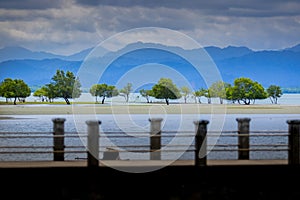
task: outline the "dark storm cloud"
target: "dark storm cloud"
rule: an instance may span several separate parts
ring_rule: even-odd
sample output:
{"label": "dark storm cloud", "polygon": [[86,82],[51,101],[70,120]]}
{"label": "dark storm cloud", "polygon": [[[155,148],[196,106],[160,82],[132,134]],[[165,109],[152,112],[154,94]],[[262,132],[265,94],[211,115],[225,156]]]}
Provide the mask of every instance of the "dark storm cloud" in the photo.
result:
{"label": "dark storm cloud", "polygon": [[249,1],[217,0],[197,0],[193,1],[173,0],[151,0],[147,1],[137,0],[93,0],[87,1],[77,0],[0,0],[0,42],[0,47],[15,44],[40,50],[50,50],[54,52],[62,52],[67,54],[88,47],[113,35],[130,29],[144,27],[160,27],[167,28],[185,33],[199,42],[203,45],[225,46],[230,45],[247,46],[254,49],[276,49],[291,46],[300,42],[299,34],[300,30],[300,1],[286,0],[253,0]]}
{"label": "dark storm cloud", "polygon": [[36,21],[37,19],[41,19],[50,20],[54,17],[51,16],[51,13],[37,12],[33,12],[38,10],[29,10],[31,11],[23,10],[15,10],[5,9],[7,10],[2,10],[0,14],[0,21],[6,21],[10,22],[21,21]]}
{"label": "dark storm cloud", "polygon": [[97,16],[99,20],[97,20],[99,24],[107,30],[114,31],[121,31],[126,30],[131,28],[144,27],[151,27],[155,26],[168,28],[176,30],[183,30],[194,29],[196,25],[195,20],[196,17],[195,14],[191,13],[187,10],[182,11],[165,8],[158,8],[153,11],[152,9],[137,7],[132,9],[128,8],[122,8],[110,9],[106,7],[102,9],[100,14]]}
{"label": "dark storm cloud", "polygon": [[41,9],[56,8],[60,8],[62,5],[64,1],[62,0],[1,0],[0,3],[0,8],[7,9]]}
{"label": "dark storm cloud", "polygon": [[284,0],[286,1],[278,0],[250,0],[242,0],[238,1],[234,0],[225,0],[227,1],[219,0],[194,0],[190,1],[176,0],[113,0],[75,0],[78,4],[86,6],[103,6],[126,7],[136,7],[134,6],[156,9],[162,7],[176,9],[185,9],[198,10],[206,14],[218,15],[233,16],[240,16],[263,17],[280,16],[299,15],[300,3],[298,0]]}

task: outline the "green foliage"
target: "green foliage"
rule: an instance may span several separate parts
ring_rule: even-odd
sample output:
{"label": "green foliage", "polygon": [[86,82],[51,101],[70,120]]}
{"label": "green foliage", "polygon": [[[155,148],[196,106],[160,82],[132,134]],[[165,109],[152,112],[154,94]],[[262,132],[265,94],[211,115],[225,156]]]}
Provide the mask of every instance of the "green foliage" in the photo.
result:
{"label": "green foliage", "polygon": [[49,84],[47,84],[43,87],[46,92],[47,95],[46,95],[51,103],[52,101],[53,103],[53,98],[54,100],[57,96],[58,91],[57,93],[57,86],[56,88],[55,84],[51,83]]}
{"label": "green foliage", "polygon": [[233,101],[234,103],[235,99],[233,97],[233,89],[231,85],[229,84],[228,84],[225,90],[226,94],[226,99],[229,100]]}
{"label": "green foliage", "polygon": [[58,97],[64,98],[67,104],[71,104],[70,103],[68,99],[71,98],[78,98],[81,94],[81,88],[80,90],[81,85],[78,79],[76,79],[76,78],[72,72],[68,71],[65,74],[65,72],[61,70],[57,70],[55,75],[52,78],[53,82],[47,85],[48,88],[53,95],[53,96]]}
{"label": "green foliage", "polygon": [[194,98],[198,98],[198,101],[201,105],[202,101],[201,103],[201,97],[204,96],[205,96],[205,95],[207,91],[208,90],[206,90],[203,88],[201,88],[201,89],[194,92],[193,95],[196,97]]}
{"label": "green foliage", "polygon": [[220,100],[220,104],[223,104],[223,99],[226,99],[226,87],[227,89],[230,85],[226,83],[225,83],[222,81],[218,81],[214,83],[209,87],[210,98],[211,97],[218,97]]}
{"label": "green foliage", "polygon": [[186,86],[183,86],[181,89],[182,96],[184,97],[185,104],[187,101],[187,99],[189,95],[191,92],[190,88]]}
{"label": "green foliage", "polygon": [[26,97],[30,96],[31,92],[30,88],[29,87],[23,80],[19,79],[14,79],[6,78],[0,85],[0,96],[5,97],[6,99],[10,98],[14,98],[14,102],[15,106],[16,104],[17,97],[20,101],[22,97],[22,99],[24,102]]}
{"label": "green foliage", "polygon": [[90,91],[91,95],[96,97],[96,103],[97,101],[97,96],[102,97],[102,103],[103,105],[106,97],[108,98],[119,95],[118,94],[118,90],[115,87],[115,86],[104,84],[94,84],[90,89]]}
{"label": "green foliage", "polygon": [[47,92],[45,86],[44,87],[37,89],[33,94],[33,96],[38,97],[42,100],[43,103],[45,99],[46,101],[47,99],[47,95],[48,97]]}
{"label": "green foliage", "polygon": [[211,93],[210,89],[206,89],[205,92],[204,96],[207,98],[208,102],[208,104],[211,104],[211,100],[212,96],[211,98]]}
{"label": "green foliage", "polygon": [[270,85],[267,89],[268,96],[270,99],[272,104],[277,104],[278,100],[278,98],[280,98],[282,94],[282,91],[280,87],[276,85]]}
{"label": "green foliage", "polygon": [[39,98],[46,96],[47,96],[47,91],[46,93],[45,88],[40,88],[36,90],[33,94],[33,96],[37,97],[41,97]]}
{"label": "green foliage", "polygon": [[243,78],[239,78],[235,79],[233,87],[228,87],[228,90],[226,91],[227,97],[227,99],[230,99],[234,101],[238,101],[239,103],[243,103],[247,105],[249,105],[253,100],[253,104],[254,103],[256,99],[263,99],[267,98],[267,94],[264,89],[262,85],[257,82],[252,81],[251,79],[242,77]]}
{"label": "green foliage", "polygon": [[46,85],[38,89],[34,92],[33,96],[39,97],[42,101],[42,102],[46,101],[52,103],[54,98],[56,98],[57,94],[55,85],[53,84],[46,84]]}
{"label": "green foliage", "polygon": [[181,97],[180,91],[177,87],[172,81],[171,79],[165,78],[161,78],[157,84],[152,87],[153,96],[158,99],[165,99],[167,105],[169,105],[169,99],[177,99]]}
{"label": "green foliage", "polygon": [[148,104],[150,102],[149,99],[150,101],[150,96],[153,96],[152,90],[148,90],[142,89],[139,91],[142,96],[146,98]]}

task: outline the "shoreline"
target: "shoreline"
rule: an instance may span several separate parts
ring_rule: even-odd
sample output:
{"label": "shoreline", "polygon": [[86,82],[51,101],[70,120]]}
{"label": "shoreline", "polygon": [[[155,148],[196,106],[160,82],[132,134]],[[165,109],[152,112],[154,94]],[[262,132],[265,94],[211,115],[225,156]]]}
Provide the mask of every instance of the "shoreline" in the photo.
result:
{"label": "shoreline", "polygon": [[27,104],[23,105],[1,105],[0,108],[0,119],[4,119],[1,115],[35,115],[68,114],[150,114],[148,113],[155,114],[300,114],[300,105],[282,105],[278,104],[274,105],[261,105],[263,104],[251,105],[225,104],[222,105],[218,104],[172,104],[168,105],[162,104],[125,104],[121,105],[101,104],[89,104],[67,105],[56,104],[48,105]]}

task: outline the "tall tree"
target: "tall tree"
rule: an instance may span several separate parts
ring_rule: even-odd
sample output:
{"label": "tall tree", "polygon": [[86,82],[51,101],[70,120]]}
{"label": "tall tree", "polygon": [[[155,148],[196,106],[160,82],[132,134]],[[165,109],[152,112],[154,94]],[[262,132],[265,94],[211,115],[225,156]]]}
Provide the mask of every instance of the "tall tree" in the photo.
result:
{"label": "tall tree", "polygon": [[55,75],[52,77],[53,83],[49,83],[53,85],[48,88],[51,88],[55,90],[55,96],[63,98],[66,102],[68,104],[70,104],[69,99],[70,98],[78,98],[81,94],[81,88],[80,90],[81,85],[78,78],[76,78],[72,72],[68,71],[65,74],[65,72],[61,70],[57,70]]}
{"label": "tall tree", "polygon": [[31,91],[29,87],[23,80],[19,79],[14,79],[7,78],[1,83],[0,88],[0,96],[5,97],[6,99],[10,98],[14,98],[14,105],[16,105],[16,103],[17,99],[25,101],[25,98],[31,95]]}
{"label": "tall tree", "polygon": [[282,95],[282,91],[280,87],[281,86],[274,85],[270,85],[267,89],[268,96],[270,99],[272,104],[277,104],[278,100],[278,97],[279,99]]}
{"label": "tall tree", "polygon": [[104,84],[94,84],[90,89],[90,91],[91,95],[96,97],[96,103],[97,101],[97,96],[102,97],[102,100],[101,102],[103,105],[106,97],[108,98],[119,95],[118,94],[118,90],[115,87],[115,86]]}
{"label": "tall tree", "polygon": [[127,85],[123,87],[120,91],[120,95],[123,96],[124,96],[126,102],[130,101],[129,100],[129,96],[132,91],[132,83],[127,83]]}
{"label": "tall tree", "polygon": [[169,99],[179,99],[181,96],[180,91],[177,87],[172,81],[171,79],[167,78],[161,78],[157,84],[152,87],[153,96],[158,99],[165,99],[167,105],[169,105]]}

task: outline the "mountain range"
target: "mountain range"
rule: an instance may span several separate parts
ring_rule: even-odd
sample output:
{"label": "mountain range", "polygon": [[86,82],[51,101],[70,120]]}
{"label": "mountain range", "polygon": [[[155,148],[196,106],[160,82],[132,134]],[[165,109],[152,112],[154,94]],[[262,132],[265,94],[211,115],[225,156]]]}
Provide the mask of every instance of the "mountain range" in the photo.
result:
{"label": "mountain range", "polygon": [[[245,47],[230,46],[223,48],[212,46],[204,47],[204,49],[214,62],[218,69],[224,81],[232,84],[235,78],[243,77],[247,77],[260,83],[265,87],[267,87],[272,84],[278,85],[285,88],[300,88],[300,43],[296,46],[278,50],[265,50],[255,51]],[[14,47],[5,47],[0,50],[0,82],[6,78],[15,78],[22,79],[30,86],[41,86],[50,82],[52,77],[57,69],[68,70],[76,74],[87,56],[92,54],[93,48],[86,49],[74,54],[68,56],[60,55],[44,52],[35,52],[25,48],[16,46]],[[102,61],[111,58],[116,58],[105,72],[100,81],[110,84],[115,84],[125,73],[137,66],[149,63],[155,63],[167,66],[171,66],[180,73],[184,74],[190,81],[194,82],[196,88],[203,87],[204,81],[199,79],[190,63],[179,56],[166,51],[160,50],[168,48],[183,55],[188,55],[195,58],[199,55],[197,50],[186,50],[179,47],[167,47],[160,44],[147,44],[147,48],[143,48],[146,44],[138,42],[126,46],[118,51],[111,51],[101,48],[102,56],[95,58],[100,65]],[[149,73],[155,73],[159,76],[161,76],[158,70]]]}

